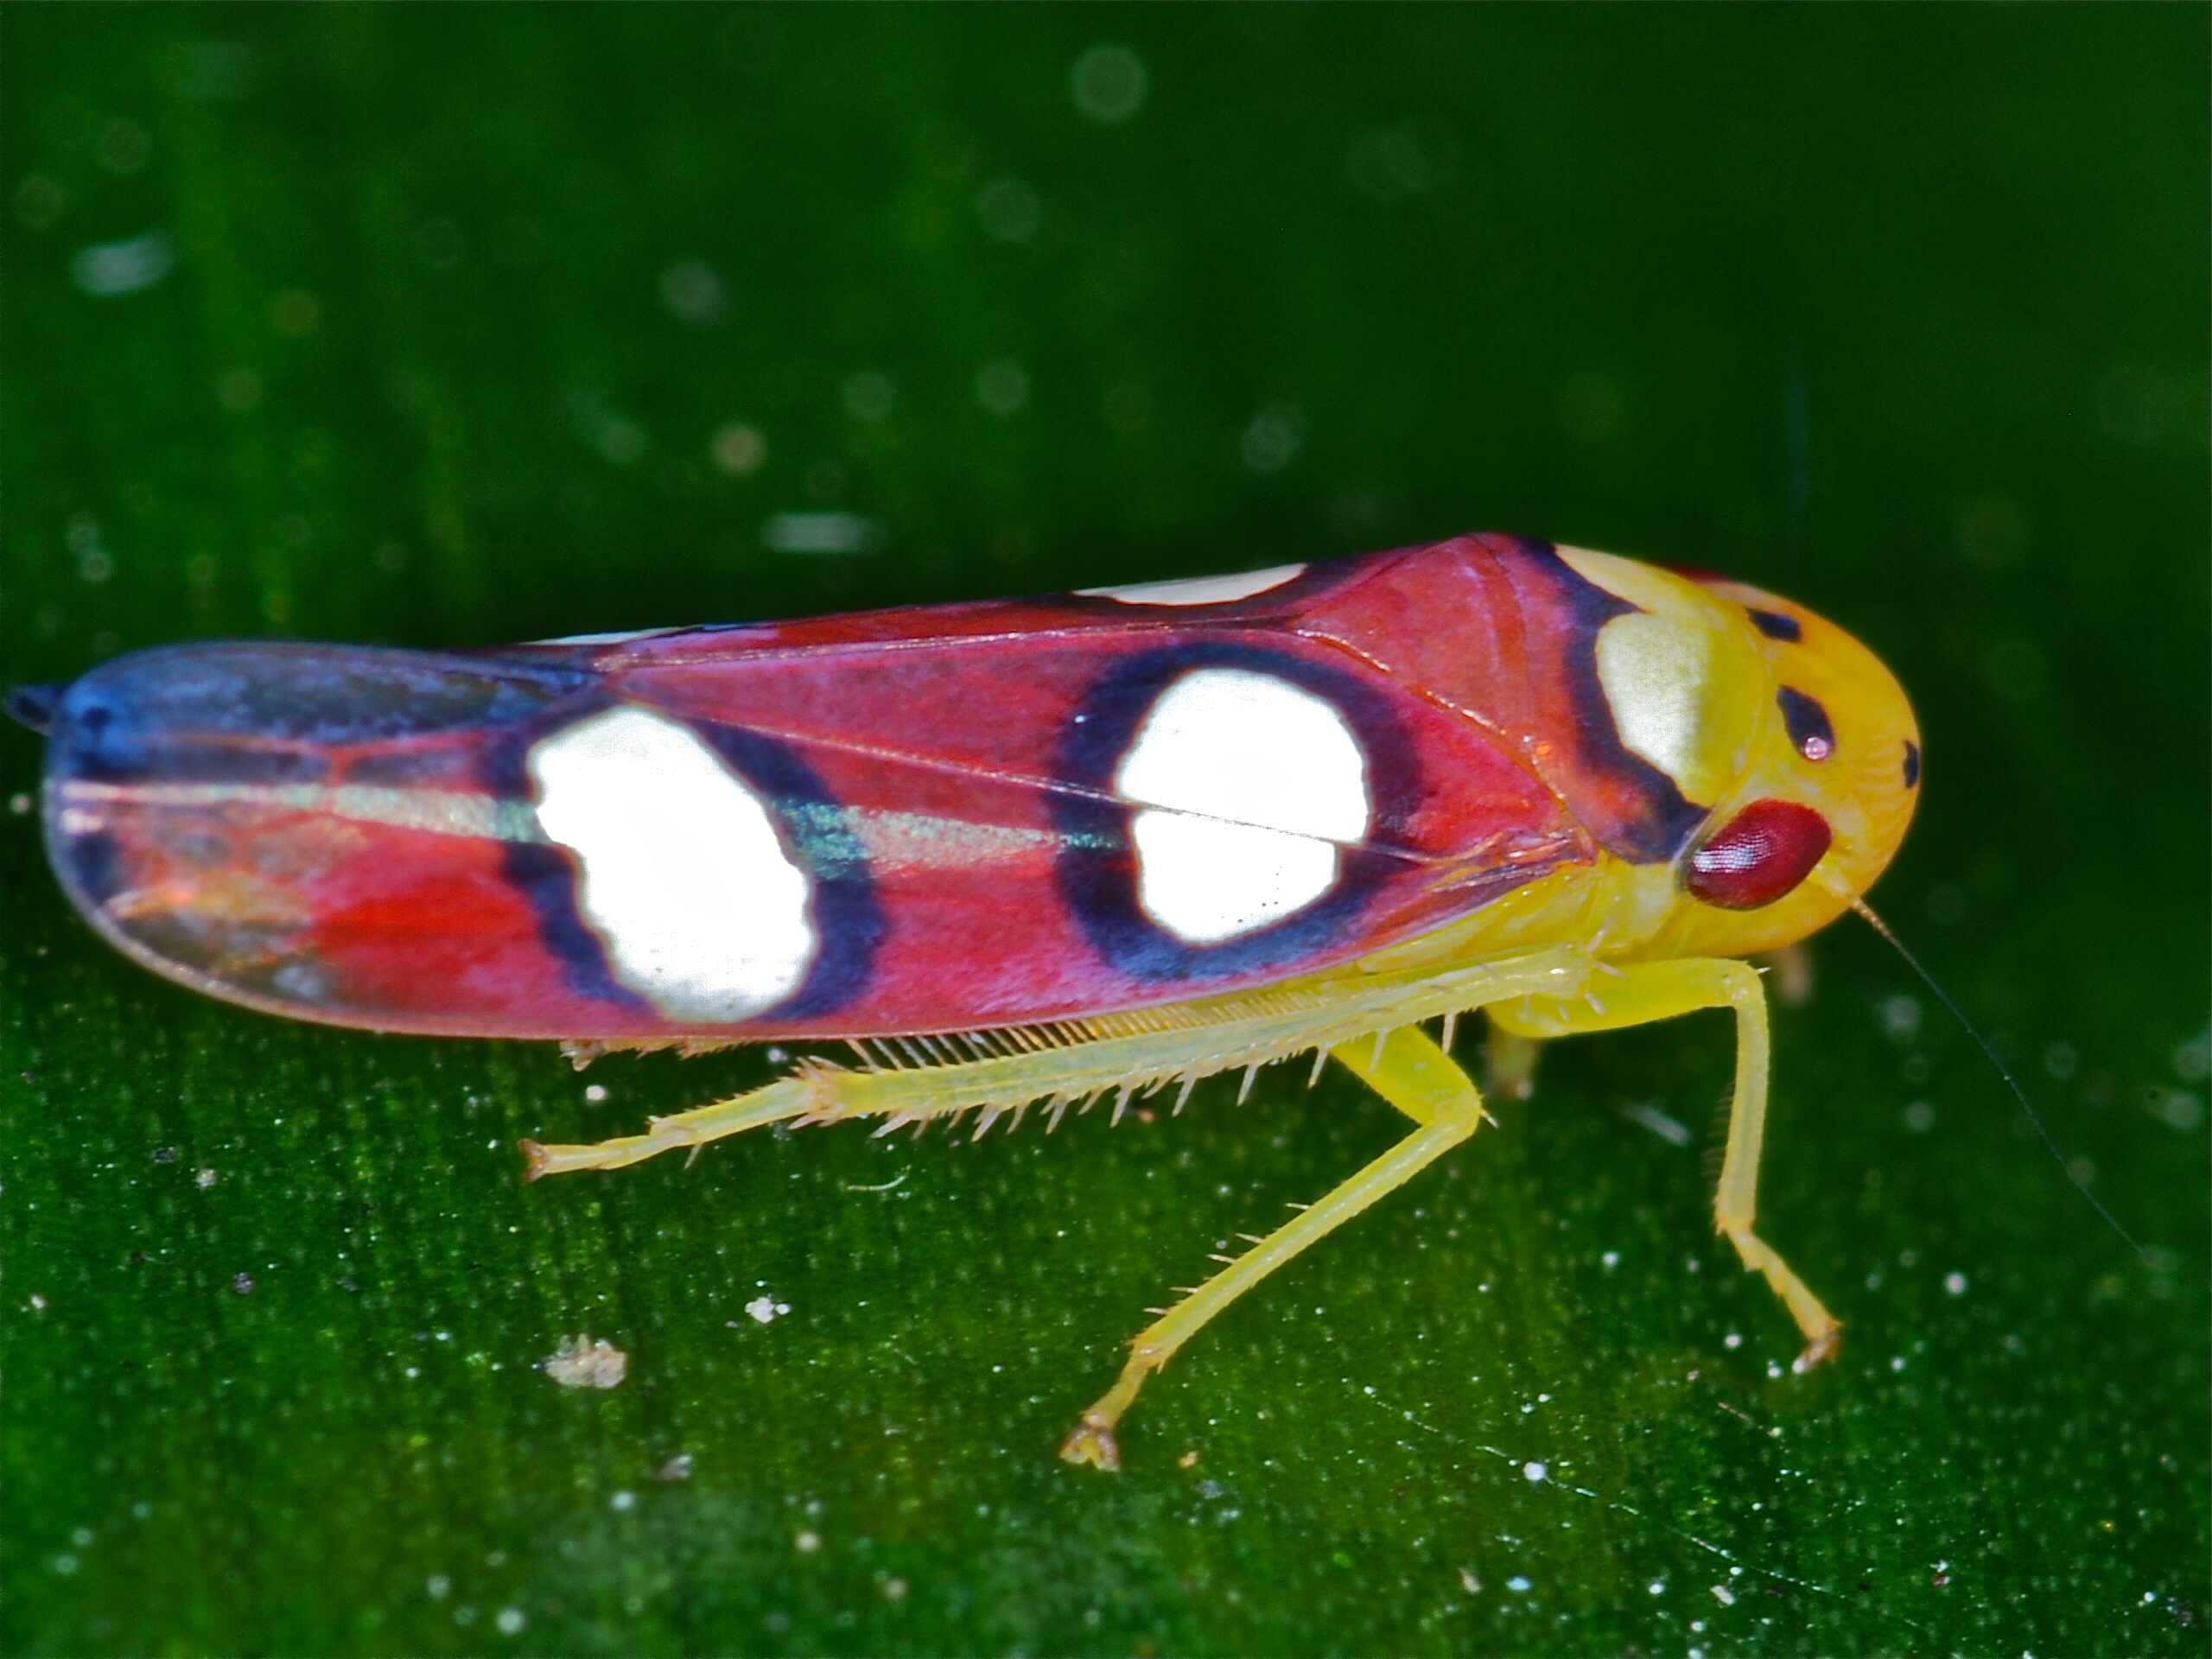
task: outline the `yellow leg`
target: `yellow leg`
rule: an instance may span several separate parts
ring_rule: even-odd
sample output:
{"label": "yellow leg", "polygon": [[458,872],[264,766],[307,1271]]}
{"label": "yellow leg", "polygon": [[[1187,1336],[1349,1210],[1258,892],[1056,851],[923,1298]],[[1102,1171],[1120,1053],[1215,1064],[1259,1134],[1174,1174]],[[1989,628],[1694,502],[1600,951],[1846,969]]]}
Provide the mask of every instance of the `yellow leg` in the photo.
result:
{"label": "yellow leg", "polygon": [[1789,1308],[1807,1344],[1794,1368],[1803,1372],[1833,1357],[1840,1346],[1841,1325],[1754,1230],[1758,1179],[1769,1088],[1770,1048],[1765,999],[1758,974],[1745,963],[1723,959],[1692,959],[1637,964],[1618,971],[1620,977],[1593,979],[1590,995],[1573,1001],[1539,995],[1489,1007],[1490,1019],[1508,1032],[1529,1038],[1549,1038],[1643,1024],[1700,1009],[1728,1007],[1738,1016],[1738,1050],[1729,1131],[1715,1205],[1717,1229],[1731,1239],[1746,1266],[1762,1273]]}
{"label": "yellow leg", "polygon": [[1213,1276],[1135,1339],[1130,1356],[1114,1387],[1089,1409],[1059,1448],[1063,1459],[1111,1471],[1121,1466],[1116,1427],[1151,1372],[1159,1370],[1184,1343],[1260,1281],[1403,1183],[1440,1155],[1470,1137],[1485,1116],[1477,1090],[1459,1066],[1421,1030],[1408,1026],[1381,1039],[1363,1038],[1332,1048],[1330,1053],[1421,1126],[1413,1134]]}
{"label": "yellow leg", "polygon": [[761,1090],[651,1122],[647,1133],[588,1145],[522,1144],[529,1179],[586,1169],[612,1169],[775,1122],[823,1123],[868,1115],[892,1127],[969,1110],[982,1113],[985,1127],[999,1115],[1045,1101],[1049,1111],[1110,1090],[1128,1096],[1359,1041],[1421,1020],[1451,1016],[1503,997],[1580,995],[1589,971],[1587,959],[1562,948],[1493,962],[1391,974],[1341,970],[1260,990],[1041,1027],[899,1039],[874,1046],[888,1064],[857,1071],[813,1060]]}
{"label": "yellow leg", "polygon": [[[518,1143],[525,1160],[524,1179],[532,1182],[544,1176],[586,1169],[613,1169],[638,1162],[679,1146],[696,1147],[708,1141],[798,1117],[810,1110],[810,1097],[804,1077],[791,1077],[676,1118],[652,1120],[648,1133],[587,1145],[546,1145],[526,1138]],[[678,1119],[705,1119],[709,1125],[685,1134]]]}
{"label": "yellow leg", "polygon": [[1840,1325],[1754,1230],[1757,1181],[1769,1077],[1769,1037],[1760,978],[1745,963],[1723,960],[1666,961],[1602,971],[1571,948],[1553,948],[1492,963],[1422,963],[1405,972],[1339,970],[1256,992],[1026,1030],[895,1040],[910,1065],[877,1044],[887,1063],[855,1071],[810,1061],[787,1077],[744,1096],[652,1122],[646,1134],[588,1146],[525,1146],[531,1175],[617,1166],[777,1122],[825,1122],[862,1115],[880,1117],[887,1128],[976,1109],[983,1122],[1042,1100],[1052,1111],[1116,1087],[1127,1095],[1322,1049],[1361,1077],[1421,1126],[1409,1137],[1226,1268],[1140,1336],[1116,1384],[1085,1415],[1061,1448],[1068,1460],[1117,1467],[1116,1425],[1149,1375],[1245,1290],[1472,1134],[1484,1115],[1474,1085],[1413,1023],[1481,1007],[1491,1016],[1493,1058],[1508,1080],[1526,1075],[1535,1040],[1643,1024],[1701,1008],[1732,1007],[1739,1023],[1735,1096],[1715,1217],[1748,1266],[1763,1273],[1789,1308],[1807,1339],[1800,1370],[1829,1357],[1840,1345]]}
{"label": "yellow leg", "polygon": [[1483,1117],[1479,1096],[1463,1072],[1414,1022],[1457,1014],[1503,998],[1577,996],[1592,972],[1587,957],[1559,946],[1497,960],[1373,973],[1357,966],[1252,992],[1026,1030],[895,1039],[874,1049],[886,1060],[902,1051],[912,1062],[850,1071],[812,1061],[762,1090],[652,1122],[646,1133],[584,1147],[523,1143],[530,1178],[590,1168],[611,1169],[780,1121],[814,1124],[870,1115],[889,1128],[975,1109],[982,1115],[979,1135],[997,1115],[1042,1101],[1053,1111],[1108,1090],[1139,1092],[1319,1050],[1336,1057],[1421,1126],[1413,1135],[1249,1253],[1141,1336],[1121,1380],[1062,1448],[1069,1459],[1117,1467],[1112,1429],[1148,1374],[1242,1292],[1471,1134]]}

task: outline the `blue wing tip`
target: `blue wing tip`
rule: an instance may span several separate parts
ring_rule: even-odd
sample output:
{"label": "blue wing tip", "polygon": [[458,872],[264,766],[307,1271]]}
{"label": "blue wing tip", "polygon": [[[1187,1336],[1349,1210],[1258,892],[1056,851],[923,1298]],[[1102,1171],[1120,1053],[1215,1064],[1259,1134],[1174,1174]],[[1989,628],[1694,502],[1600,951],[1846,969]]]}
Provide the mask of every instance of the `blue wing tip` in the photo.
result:
{"label": "blue wing tip", "polygon": [[67,686],[63,682],[21,685],[9,693],[5,700],[5,713],[19,723],[42,736],[51,734],[58,709]]}

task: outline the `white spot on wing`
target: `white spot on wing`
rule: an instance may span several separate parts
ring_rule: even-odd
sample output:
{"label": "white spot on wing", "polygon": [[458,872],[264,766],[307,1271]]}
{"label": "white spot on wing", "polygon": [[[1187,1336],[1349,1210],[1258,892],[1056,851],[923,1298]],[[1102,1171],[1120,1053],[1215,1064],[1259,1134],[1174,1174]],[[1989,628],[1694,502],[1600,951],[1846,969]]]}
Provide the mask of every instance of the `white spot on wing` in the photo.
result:
{"label": "white spot on wing", "polygon": [[785,853],[765,804],[696,735],[678,722],[636,707],[622,707],[583,720],[540,741],[529,757],[539,822],[550,839],[570,849],[579,861],[578,910],[604,945],[614,976],[673,1018],[723,1021],[743,1019],[778,1002],[798,988],[817,950],[807,878]]}
{"label": "white spot on wing", "polygon": [[1168,688],[1155,702],[1117,772],[1116,787],[1125,799],[1296,834],[1343,842],[1364,835],[1370,820],[1363,753],[1340,713],[1325,699],[1275,676],[1243,670],[1211,668],[1192,671]]}
{"label": "white spot on wing", "polygon": [[1212,944],[1262,927],[1310,904],[1335,885],[1338,864],[1338,849],[1326,841],[1166,810],[1147,810],[1134,815],[1132,833],[1140,862],[1140,900],[1153,920],[1189,944]]}
{"label": "white spot on wing", "polygon": [[1233,575],[1177,580],[1151,583],[1077,590],[1080,596],[1109,598],[1125,604],[1183,607],[1229,602],[1250,597],[1287,583],[1304,573],[1306,564],[1291,564]]}
{"label": "white spot on wing", "polygon": [[1154,922],[1190,944],[1214,943],[1252,931],[1303,908],[1325,894],[1338,878],[1339,845],[1363,838],[1370,821],[1363,754],[1341,714],[1326,701],[1280,678],[1242,670],[1204,669],[1185,675],[1160,696],[1126,754],[1115,781],[1119,796],[1145,809],[1134,815],[1132,833],[1139,859],[1139,902]]}
{"label": "white spot on wing", "polygon": [[1705,769],[1700,755],[1702,712],[1713,651],[1712,636],[1700,628],[1664,615],[1639,612],[1613,617],[1602,626],[1596,643],[1597,671],[1620,737],[1627,747],[1663,772],[1690,798],[1698,798]]}

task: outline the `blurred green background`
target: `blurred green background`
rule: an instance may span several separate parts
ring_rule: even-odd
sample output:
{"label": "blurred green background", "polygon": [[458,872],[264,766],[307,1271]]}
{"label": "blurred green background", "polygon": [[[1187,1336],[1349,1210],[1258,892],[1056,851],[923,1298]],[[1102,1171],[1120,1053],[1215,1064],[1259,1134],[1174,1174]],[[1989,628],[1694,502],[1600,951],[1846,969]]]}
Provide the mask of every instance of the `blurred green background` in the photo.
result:
{"label": "blurred green background", "polygon": [[[1712,1239],[1707,1210],[1730,1036],[1719,1015],[1560,1046],[1503,1123],[1238,1306],[1146,1393],[1117,1478],[1060,1466],[1052,1448],[1162,1290],[1375,1154],[1398,1128],[1344,1077],[1203,1085],[1186,1114],[953,1144],[814,1131],[524,1189],[514,1138],[592,1139],[768,1075],[763,1057],[612,1061],[580,1078],[550,1051],[310,1030],[195,1000],[111,955],[67,911],[36,845],[36,741],[0,734],[4,1268],[0,1637],[9,1653],[2203,1653],[2207,1648],[2207,11],[2199,8],[24,8],[0,13],[2,678],[67,677],[118,651],[225,633],[460,645],[1229,570],[1495,527],[1724,569],[1801,596],[1872,642],[1916,696],[1929,756],[1920,822],[1876,899],[2017,1065],[2094,1187],[2151,1248],[2139,1261],[2071,1190],[1968,1042],[1857,924],[1816,942],[1816,995],[1779,1016],[1764,1229],[1848,1323],[1842,1361],[1795,1379],[1788,1318]],[[629,1352],[620,1389],[564,1392],[532,1366],[580,1331]]]}

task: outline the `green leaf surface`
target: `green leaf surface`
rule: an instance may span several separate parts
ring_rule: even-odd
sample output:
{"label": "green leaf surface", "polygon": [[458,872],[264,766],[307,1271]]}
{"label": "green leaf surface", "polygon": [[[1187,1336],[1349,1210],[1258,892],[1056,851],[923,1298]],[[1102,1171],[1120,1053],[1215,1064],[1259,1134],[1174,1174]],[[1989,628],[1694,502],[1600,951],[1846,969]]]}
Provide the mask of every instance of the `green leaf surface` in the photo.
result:
{"label": "green leaf surface", "polygon": [[[1920,822],[1875,899],[2012,1058],[2093,1188],[2151,1248],[2138,1260],[2073,1192],[1971,1043],[1857,923],[1816,940],[1812,1001],[1779,1012],[1762,1226],[1847,1322],[1843,1358],[1799,1378],[1787,1315],[1712,1235],[1708,1205],[1731,1034],[1719,1014],[1552,1048],[1531,1101],[1243,1301],[1146,1391],[1110,1478],[1052,1457],[1151,1305],[1389,1144],[1391,1115],[1343,1075],[1202,1084],[1188,1106],[955,1143],[841,1128],[754,1136],[613,1175],[520,1185],[514,1141],[609,1135],[772,1075],[764,1055],[608,1060],[582,1078],[550,1049],[314,1030],[200,1001],[112,955],[67,911],[36,843],[36,741],[0,734],[4,1294],[0,1292],[0,1643],[9,1653],[2204,1653],[2207,1643],[2207,13],[2202,8],[1414,9],[77,8],[0,15],[3,672],[12,686],[168,640],[261,633],[443,645],[1193,575],[1498,528],[1730,571],[1800,597],[1869,640],[1915,695],[1928,742]],[[586,1332],[628,1354],[620,1388],[562,1389],[537,1364]],[[776,515],[832,511],[857,551],[779,552]]]}

